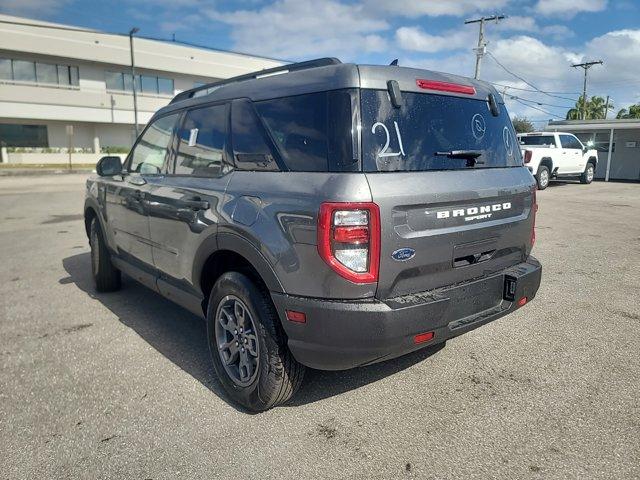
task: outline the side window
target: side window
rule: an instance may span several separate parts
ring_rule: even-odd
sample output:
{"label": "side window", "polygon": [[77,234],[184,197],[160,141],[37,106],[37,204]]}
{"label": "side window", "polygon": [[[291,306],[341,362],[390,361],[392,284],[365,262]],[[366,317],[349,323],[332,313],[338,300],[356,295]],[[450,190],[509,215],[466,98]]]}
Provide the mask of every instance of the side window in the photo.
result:
{"label": "side window", "polygon": [[214,177],[220,176],[223,172],[228,120],[228,105],[225,104],[191,110],[187,111],[183,124],[179,131],[179,140],[175,170],[175,174]]}
{"label": "side window", "polygon": [[145,131],[136,145],[134,150],[131,155],[131,159],[128,171],[144,174],[158,174],[162,172],[162,168],[165,160],[178,114],[172,114],[155,120]]}
{"label": "side window", "polygon": [[562,147],[562,148],[573,149],[581,149],[582,147],[580,143],[574,136],[570,135],[560,135],[560,139]]}
{"label": "side window", "polygon": [[318,171],[328,171],[327,130],[327,111],[326,92],[310,94],[256,102],[256,108],[271,132],[272,136],[285,157],[285,162],[290,170],[311,172]]}
{"label": "side window", "polygon": [[278,171],[279,168],[265,139],[264,130],[257,117],[251,102],[247,100],[238,100],[233,102],[232,107],[232,141],[236,165],[239,170],[266,171]]}

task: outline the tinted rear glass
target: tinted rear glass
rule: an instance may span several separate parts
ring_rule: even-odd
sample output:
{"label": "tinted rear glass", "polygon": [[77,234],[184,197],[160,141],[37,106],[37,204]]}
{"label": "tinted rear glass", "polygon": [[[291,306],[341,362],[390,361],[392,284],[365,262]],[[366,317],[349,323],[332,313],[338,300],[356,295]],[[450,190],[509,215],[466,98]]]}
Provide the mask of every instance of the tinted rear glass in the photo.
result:
{"label": "tinted rear glass", "polygon": [[555,141],[553,136],[549,135],[544,135],[542,136],[525,136],[519,137],[520,144],[530,146],[555,146]]}
{"label": "tinted rear glass", "polygon": [[436,153],[460,150],[481,151],[474,168],[507,167],[523,165],[517,144],[515,132],[504,105],[500,106],[500,116],[493,116],[486,101],[451,96],[402,92],[404,105],[398,109],[393,106],[386,90],[361,90],[363,160],[365,171],[415,171],[461,169],[468,168],[469,161],[463,158],[451,158]]}

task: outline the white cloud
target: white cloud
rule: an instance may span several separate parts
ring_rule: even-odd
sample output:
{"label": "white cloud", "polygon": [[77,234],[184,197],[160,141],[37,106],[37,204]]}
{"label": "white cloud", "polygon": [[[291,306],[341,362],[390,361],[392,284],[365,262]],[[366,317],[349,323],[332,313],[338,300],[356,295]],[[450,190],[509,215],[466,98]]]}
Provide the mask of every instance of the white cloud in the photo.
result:
{"label": "white cloud", "polygon": [[555,40],[561,41],[575,36],[575,33],[568,27],[564,25],[557,24],[555,25],[549,25],[541,28],[540,31],[543,37],[549,37]]}
{"label": "white cloud", "polygon": [[430,34],[417,27],[401,27],[396,32],[396,40],[399,46],[404,50],[431,53],[462,48],[471,48],[476,34],[469,31],[460,29],[444,32],[439,35]]}
{"label": "white cloud", "polygon": [[371,16],[362,5],[346,4],[333,0],[319,2],[311,0],[279,0],[271,4],[256,10],[241,10],[230,12],[209,11],[208,15],[213,19],[231,26],[234,48],[242,51],[288,59],[308,58],[316,56],[327,55],[351,58],[367,53],[385,50],[386,41],[380,34],[389,28],[385,20]]}
{"label": "white cloud", "polygon": [[373,10],[380,10],[385,11],[395,16],[417,17],[424,16],[439,16],[448,15],[459,16],[475,12],[482,12],[493,11],[504,7],[508,4],[510,0],[406,0],[402,1],[394,0],[366,0],[367,7]]}
{"label": "white cloud", "polygon": [[558,15],[567,16],[571,17],[580,12],[596,12],[604,10],[607,5],[607,0],[538,0],[538,1],[534,8],[538,13],[549,16]]}
{"label": "white cloud", "polygon": [[509,15],[508,17],[502,20],[498,23],[496,27],[500,30],[525,31],[533,31],[538,29],[535,19],[532,17],[521,16],[513,15]]}
{"label": "white cloud", "polygon": [[28,16],[42,18],[57,12],[66,4],[70,2],[70,0],[2,0],[0,7],[0,11],[5,14],[21,16]]}

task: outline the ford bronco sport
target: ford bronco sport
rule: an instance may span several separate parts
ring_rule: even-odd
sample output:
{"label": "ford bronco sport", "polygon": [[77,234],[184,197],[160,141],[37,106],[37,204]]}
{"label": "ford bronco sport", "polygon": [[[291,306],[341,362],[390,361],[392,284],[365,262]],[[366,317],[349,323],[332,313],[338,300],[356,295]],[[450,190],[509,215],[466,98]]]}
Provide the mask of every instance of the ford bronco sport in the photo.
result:
{"label": "ford bronco sport", "polygon": [[213,367],[232,399],[257,412],[285,402],[300,386],[305,368],[340,370],[378,362],[446,341],[514,311],[533,299],[541,279],[541,265],[530,254],[535,238],[536,195],[534,178],[524,165],[513,128],[500,95],[487,83],[451,75],[401,67],[343,64],[335,59],[319,59],[241,76],[182,92],[152,117],[122,166],[118,157],[102,157],[96,168],[98,176],[86,181],[85,226],[90,240],[93,276],[99,292],[119,289],[121,271],[205,319]]}

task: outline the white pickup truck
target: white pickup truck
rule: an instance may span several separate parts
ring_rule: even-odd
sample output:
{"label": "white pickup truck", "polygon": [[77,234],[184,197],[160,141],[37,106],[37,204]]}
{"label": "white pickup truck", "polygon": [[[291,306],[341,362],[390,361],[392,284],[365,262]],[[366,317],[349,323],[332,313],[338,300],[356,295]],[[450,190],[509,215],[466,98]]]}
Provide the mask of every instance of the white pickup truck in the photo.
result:
{"label": "white pickup truck", "polygon": [[597,150],[586,147],[574,134],[559,132],[534,132],[530,133],[517,134],[525,164],[529,169],[536,179],[539,189],[543,191],[548,185],[550,180],[556,178],[579,178],[581,183],[588,184],[593,181],[597,164]]}

